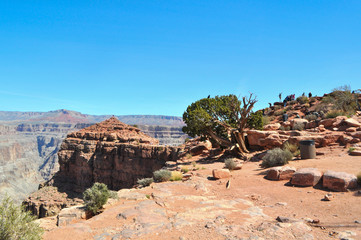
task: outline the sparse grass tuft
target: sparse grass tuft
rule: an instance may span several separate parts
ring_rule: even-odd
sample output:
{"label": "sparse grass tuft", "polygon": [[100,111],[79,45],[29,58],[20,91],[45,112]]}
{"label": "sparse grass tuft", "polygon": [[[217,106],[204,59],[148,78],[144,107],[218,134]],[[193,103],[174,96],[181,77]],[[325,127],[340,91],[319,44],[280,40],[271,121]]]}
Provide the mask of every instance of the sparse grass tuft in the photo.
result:
{"label": "sparse grass tuft", "polygon": [[233,158],[228,158],[226,159],[225,160],[225,167],[230,170],[232,170],[236,168],[237,164],[234,160]]}
{"label": "sparse grass tuft", "polygon": [[171,174],[171,178],[168,180],[173,181],[181,181],[183,177],[183,176],[182,172],[176,171],[172,171]]}
{"label": "sparse grass tuft", "polygon": [[157,182],[164,182],[169,181],[172,175],[171,171],[163,169],[159,170],[158,170],[154,172],[153,171],[154,180]]}
{"label": "sparse grass tuft", "polygon": [[317,119],[317,116],[313,114],[308,114],[310,115],[306,115],[305,118],[306,119],[310,122]]}
{"label": "sparse grass tuft", "polygon": [[190,172],[188,171],[190,170],[186,167],[182,166],[181,168],[181,172],[184,173]]}
{"label": "sparse grass tuft", "polygon": [[137,180],[137,184],[142,187],[146,187],[150,185],[150,184],[154,182],[154,179],[152,178],[142,178],[144,179],[139,179]]}
{"label": "sparse grass tuft", "polygon": [[299,147],[297,145],[293,144],[291,144],[287,141],[288,142],[285,142],[283,146],[283,150],[287,150],[291,152],[294,157],[298,156],[300,153]]}
{"label": "sparse grass tuft", "polygon": [[189,153],[188,152],[185,156],[187,159],[191,159],[192,157],[193,156]]}
{"label": "sparse grass tuft", "polygon": [[329,119],[330,118],[334,118],[338,116],[344,116],[345,114],[344,112],[337,110],[331,110],[327,112],[325,118]]}
{"label": "sparse grass tuft", "polygon": [[267,168],[277,166],[281,166],[286,164],[291,160],[292,160],[293,155],[292,154],[289,150],[283,150],[279,148],[274,148],[276,149],[269,150],[266,155],[265,155],[261,164],[262,167]]}
{"label": "sparse grass tuft", "polygon": [[305,129],[303,128],[305,127],[303,123],[295,123],[293,126],[293,130],[297,130],[301,131]]}

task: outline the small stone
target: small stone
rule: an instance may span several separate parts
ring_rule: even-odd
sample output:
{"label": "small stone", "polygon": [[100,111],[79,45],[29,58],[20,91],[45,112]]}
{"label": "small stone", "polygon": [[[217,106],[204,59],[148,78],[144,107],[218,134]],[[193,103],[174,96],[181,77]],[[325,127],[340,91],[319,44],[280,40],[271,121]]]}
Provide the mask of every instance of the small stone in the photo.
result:
{"label": "small stone", "polygon": [[358,224],[361,224],[361,220],[355,220],[354,222]]}
{"label": "small stone", "polygon": [[229,178],[231,175],[229,170],[227,169],[214,169],[212,172],[213,177],[216,179]]}
{"label": "small stone", "polygon": [[275,219],[279,222],[284,223],[288,223],[297,222],[297,219],[294,219],[281,216],[279,216]]}
{"label": "small stone", "polygon": [[283,206],[287,206],[287,203],[285,202],[277,202],[276,205]]}
{"label": "small stone", "polygon": [[331,201],[333,197],[333,195],[329,193],[325,195],[323,200],[326,201]]}

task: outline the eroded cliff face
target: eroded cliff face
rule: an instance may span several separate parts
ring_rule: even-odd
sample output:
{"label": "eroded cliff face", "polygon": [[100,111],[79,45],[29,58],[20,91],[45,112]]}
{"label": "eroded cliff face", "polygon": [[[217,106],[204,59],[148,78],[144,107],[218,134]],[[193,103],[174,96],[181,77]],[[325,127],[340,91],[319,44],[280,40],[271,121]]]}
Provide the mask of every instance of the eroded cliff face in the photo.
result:
{"label": "eroded cliff face", "polygon": [[90,187],[96,182],[106,183],[110,189],[115,190],[133,186],[137,180],[146,177],[151,177],[153,172],[163,167],[166,161],[175,160],[182,149],[175,147],[158,146],[158,140],[150,137],[143,133],[137,128],[122,123],[114,117],[103,122],[74,133],[70,133],[62,144],[58,154],[59,158],[60,170],[54,177],[51,184],[60,188],[66,188],[67,191],[83,192],[86,188]]}

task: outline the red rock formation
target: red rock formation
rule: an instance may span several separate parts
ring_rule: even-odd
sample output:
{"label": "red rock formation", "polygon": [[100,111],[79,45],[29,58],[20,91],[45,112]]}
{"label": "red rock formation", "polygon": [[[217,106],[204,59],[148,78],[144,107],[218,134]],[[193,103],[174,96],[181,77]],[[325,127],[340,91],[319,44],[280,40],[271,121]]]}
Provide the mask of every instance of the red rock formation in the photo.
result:
{"label": "red rock formation", "polygon": [[152,138],[141,132],[138,128],[127,125],[114,117],[76,132],[70,133],[62,144],[58,154],[59,158],[60,170],[50,183],[61,188],[65,186],[67,190],[81,192],[90,187],[96,182],[106,183],[110,189],[117,190],[127,187],[132,187],[138,179],[152,176],[153,171],[157,170],[163,167],[166,161],[176,160],[181,148],[158,146],[158,140]]}

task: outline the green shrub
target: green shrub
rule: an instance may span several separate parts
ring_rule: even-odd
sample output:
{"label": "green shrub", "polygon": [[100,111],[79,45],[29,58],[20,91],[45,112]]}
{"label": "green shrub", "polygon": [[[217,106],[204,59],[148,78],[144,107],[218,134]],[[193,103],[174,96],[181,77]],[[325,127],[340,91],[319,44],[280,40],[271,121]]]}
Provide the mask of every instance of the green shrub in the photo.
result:
{"label": "green shrub", "polygon": [[189,171],[190,170],[186,167],[181,167],[181,172],[184,173],[188,173]]}
{"label": "green shrub", "polygon": [[173,181],[181,181],[183,177],[183,174],[181,172],[177,171],[172,171],[171,174],[171,178],[168,180]]}
{"label": "green shrub", "polygon": [[280,129],[280,130],[284,131],[288,131],[292,129],[291,128],[290,126],[286,126],[285,128],[285,126],[281,126]]}
{"label": "green shrub", "polygon": [[357,175],[357,179],[358,185],[360,185],[361,187],[361,173],[360,171]]}
{"label": "green shrub", "polygon": [[325,118],[329,119],[330,118],[334,118],[338,116],[344,116],[345,114],[344,112],[337,110],[330,110],[332,111],[328,111],[326,114]]}
{"label": "green shrub", "polygon": [[279,116],[284,114],[284,111],[281,109],[274,112],[275,117],[276,116]]}
{"label": "green shrub", "polygon": [[293,101],[289,101],[288,104],[289,105],[294,105],[298,102],[295,100],[291,100]]}
{"label": "green shrub", "polygon": [[116,191],[109,190],[109,198],[118,200],[119,199],[118,192]]}
{"label": "green shrub", "polygon": [[300,151],[298,145],[292,144],[290,144],[287,140],[283,145],[283,150],[287,150],[291,152],[294,157],[298,156],[300,153]]}
{"label": "green shrub", "polygon": [[305,118],[306,119],[310,122],[310,121],[317,120],[317,116],[314,114],[308,114],[310,115],[306,115]]}
{"label": "green shrub", "polygon": [[252,112],[247,120],[247,124],[249,128],[253,129],[262,130],[264,125],[263,119],[263,115],[262,111],[258,111],[256,112]]}
{"label": "green shrub", "polygon": [[265,156],[264,155],[263,160],[261,164],[262,167],[267,168],[277,166],[281,166],[286,164],[291,160],[292,160],[293,155],[292,154],[289,150],[283,150],[279,148],[274,148],[276,149],[269,150]]}
{"label": "green shrub", "polygon": [[83,194],[83,199],[85,203],[87,210],[91,211],[95,215],[103,206],[107,201],[110,195],[110,191],[108,189],[107,185],[106,185],[102,183],[95,183],[92,187],[85,190]]}
{"label": "green shrub", "polygon": [[159,170],[158,170],[154,172],[153,171],[154,180],[157,182],[162,182],[169,181],[172,175],[171,171],[163,169]]}
{"label": "green shrub", "polygon": [[297,130],[301,131],[304,130],[304,123],[295,123],[293,126],[293,130]]}
{"label": "green shrub", "polygon": [[36,218],[29,212],[24,210],[24,207],[17,205],[6,195],[0,203],[0,240],[12,240],[29,239],[33,240],[42,239],[43,230],[37,223],[33,222]]}
{"label": "green shrub", "polygon": [[262,119],[263,125],[266,125],[270,123],[270,117],[268,116],[262,116]]}
{"label": "green shrub", "polygon": [[349,153],[353,152],[356,148],[355,147],[351,147],[348,149],[348,153]]}
{"label": "green shrub", "polygon": [[232,170],[236,168],[237,164],[234,160],[233,158],[228,158],[226,159],[225,160],[225,167],[230,170]]}
{"label": "green shrub", "polygon": [[301,96],[297,98],[296,101],[302,104],[308,103],[309,101],[308,97],[304,96]]}
{"label": "green shrub", "polygon": [[152,183],[154,182],[153,178],[142,178],[144,179],[139,179],[137,180],[137,184],[142,187],[144,187],[148,186]]}
{"label": "green shrub", "polygon": [[192,155],[189,153],[188,153],[184,156],[188,159],[192,158]]}

